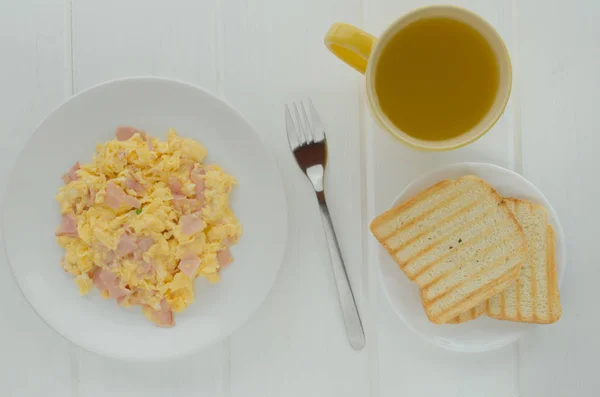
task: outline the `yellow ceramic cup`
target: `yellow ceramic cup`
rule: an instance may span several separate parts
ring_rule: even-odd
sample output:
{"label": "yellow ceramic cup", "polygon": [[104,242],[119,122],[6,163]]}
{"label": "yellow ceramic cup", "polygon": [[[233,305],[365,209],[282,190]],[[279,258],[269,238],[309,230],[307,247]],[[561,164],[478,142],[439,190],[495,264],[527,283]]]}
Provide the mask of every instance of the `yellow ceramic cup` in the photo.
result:
{"label": "yellow ceramic cup", "polygon": [[[325,37],[325,44],[336,56],[361,73],[365,74],[366,78],[368,103],[375,118],[382,127],[402,142],[419,149],[433,151],[441,151],[455,149],[473,142],[482,136],[493,126],[503,113],[509,98],[512,84],[512,72],[510,58],[506,47],[502,39],[492,26],[479,16],[465,9],[452,6],[431,6],[414,10],[398,19],[377,38],[351,25],[343,23],[334,23]],[[451,18],[467,24],[477,30],[487,40],[495,55],[499,69],[499,85],[495,100],[489,111],[476,126],[462,134],[447,140],[433,141],[420,139],[409,135],[394,125],[383,112],[380,108],[375,87],[375,76],[378,60],[383,49],[394,35],[410,23],[421,18],[442,17]]]}

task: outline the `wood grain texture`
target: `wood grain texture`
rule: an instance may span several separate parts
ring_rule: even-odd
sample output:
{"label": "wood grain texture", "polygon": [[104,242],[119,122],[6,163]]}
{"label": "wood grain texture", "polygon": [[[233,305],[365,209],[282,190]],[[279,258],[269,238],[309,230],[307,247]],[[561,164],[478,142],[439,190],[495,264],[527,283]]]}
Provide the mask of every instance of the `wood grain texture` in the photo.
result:
{"label": "wood grain texture", "polygon": [[224,381],[221,376],[223,363],[229,359],[223,344],[219,344],[186,358],[166,362],[146,363],[135,363],[118,361],[104,358],[80,349],[78,357],[79,363],[77,382],[77,397],[106,396],[122,397],[143,396],[162,397],[166,396],[181,397],[214,397],[226,395]]}
{"label": "wood grain texture", "polygon": [[[170,3],[157,0],[139,0],[135,1],[105,1],[99,2],[73,1],[73,55],[74,87],[75,93],[110,79],[139,75],[154,75],[173,78],[202,86],[210,91],[215,91],[217,83],[215,53],[215,2],[187,0]],[[97,356],[82,350],[78,352],[77,397],[106,396],[220,396],[227,392],[222,375],[229,365],[228,340],[190,357],[166,363],[147,363],[141,364],[121,362]]]}
{"label": "wood grain texture", "polygon": [[540,7],[536,1],[519,1],[518,25],[520,37],[519,66],[521,73],[523,124],[523,174],[543,191],[561,218],[567,244],[567,265],[565,279],[561,289],[562,317],[557,323],[547,327],[539,327],[520,342],[521,352],[520,384],[522,396],[573,396],[596,395],[600,386],[600,380],[595,370],[600,347],[600,324],[596,309],[597,280],[600,276],[600,254],[593,248],[598,245],[596,226],[600,221],[598,202],[600,187],[598,183],[600,137],[597,127],[600,79],[600,48],[597,43],[600,36],[600,2],[580,1],[569,3],[553,0]]}
{"label": "wood grain texture", "polygon": [[[467,396],[593,396],[600,386],[595,370],[600,323],[593,314],[600,257],[593,251],[594,223],[600,222],[596,201],[600,194],[596,148],[600,142],[594,123],[600,96],[599,3],[589,0],[572,2],[521,0],[459,0],[454,2],[479,13],[494,25],[507,42],[515,69],[515,86],[505,115],[483,139],[468,147],[448,153],[423,153],[409,149],[375,126],[365,105],[364,78],[329,54],[321,42],[332,21],[349,21],[376,35],[404,12],[433,2],[429,0],[283,0],[182,0],[168,3],[157,0],[66,0],[62,2],[0,0],[0,49],[3,55],[1,104],[0,191],[3,195],[12,163],[39,121],[70,95],[109,79],[135,75],[159,75],[195,83],[225,98],[250,119],[276,157],[284,176],[291,214],[287,254],[273,291],[252,319],[227,341],[187,358],[167,363],[132,364],[98,357],[64,341],[40,320],[19,292],[3,255],[0,261],[0,304],[0,383],[3,396],[225,396]],[[472,160],[495,163],[521,171],[545,193],[561,217],[567,240],[568,268],[561,294],[564,317],[555,325],[537,328],[517,345],[486,354],[466,355],[446,352],[419,338],[399,320],[380,290],[376,266],[378,247],[367,231],[368,220],[386,208],[407,183],[424,172],[449,163]],[[314,195],[290,155],[284,133],[283,104],[311,96],[327,128],[330,146],[327,186],[332,215],[362,315],[368,344],[362,352],[354,352],[347,343]]]}
{"label": "wood grain texture", "polygon": [[168,77],[193,83],[214,92],[216,83],[215,36],[216,21],[215,16],[216,1],[204,1],[183,0],[170,4],[157,0],[130,0],[126,1],[110,0],[100,2],[80,0],[73,0],[73,42],[74,88],[76,93],[91,86],[107,80],[131,76],[157,76]]}
{"label": "wood grain texture", "polygon": [[233,396],[329,396],[334,395],[363,396],[369,394],[369,379],[367,365],[370,340],[367,334],[367,349],[360,352],[353,351],[346,338],[320,216],[314,193],[293,159],[286,140],[284,117],[284,104],[311,97],[326,127],[329,144],[329,155],[326,182],[327,199],[354,290],[362,308],[362,290],[361,203],[358,74],[343,67],[326,49],[322,38],[333,21],[342,20],[359,23],[360,1],[331,0],[327,1],[311,0],[299,2],[268,0],[252,1],[221,1],[223,24],[223,96],[251,120],[277,158],[286,186],[290,216],[288,249],[277,282],[267,300],[254,317],[231,338],[232,355],[231,384]]}
{"label": "wood grain texture", "polygon": [[[0,155],[0,194],[4,195],[9,173],[17,155],[40,121],[66,98],[64,78],[71,78],[62,71],[68,56],[65,45],[67,37],[64,6],[61,2],[52,4],[42,1],[24,1],[17,4],[0,1],[0,47],[2,54],[2,72],[0,76],[0,104],[2,108],[0,114],[1,136]],[[58,395],[73,396],[72,371],[69,343],[49,328],[33,311],[19,290],[11,274],[6,258],[3,253],[0,259],[0,316],[2,322],[0,329],[0,394],[8,396],[30,396],[45,395],[50,389]]]}
{"label": "wood grain texture", "polygon": [[[514,346],[490,353],[474,355],[451,353],[432,346],[405,326],[393,312],[378,283],[373,283],[370,292],[375,320],[378,364],[378,387],[380,396],[395,396],[400,389],[408,395],[431,396],[460,396],[469,395],[506,396],[515,392],[517,386],[515,369],[516,359]],[[482,161],[510,167],[515,165],[513,127],[513,98],[502,118],[483,138],[468,147],[445,153],[429,153],[416,151],[398,142],[369,119],[366,128],[367,151],[368,189],[368,205],[367,218],[371,219],[388,208],[393,200],[408,183],[421,174],[444,165],[464,161]],[[399,2],[391,0],[375,0],[367,3],[365,11],[365,29],[376,36],[398,17],[412,9],[435,2],[416,0]],[[511,2],[507,0],[492,2],[487,1],[464,0],[456,3],[480,14],[496,28],[505,40],[510,52],[512,49],[512,23]],[[376,259],[380,253],[377,243],[369,235],[369,257]],[[373,262],[371,280],[376,278],[377,269]],[[431,374],[435,374],[436,381],[432,382]]]}

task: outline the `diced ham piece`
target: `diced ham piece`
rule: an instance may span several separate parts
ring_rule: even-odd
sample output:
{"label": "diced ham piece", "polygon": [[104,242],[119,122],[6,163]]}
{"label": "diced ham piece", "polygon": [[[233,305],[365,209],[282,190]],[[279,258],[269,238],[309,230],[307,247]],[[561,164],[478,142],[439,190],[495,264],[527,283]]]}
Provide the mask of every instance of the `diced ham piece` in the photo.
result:
{"label": "diced ham piece", "polygon": [[118,127],[116,131],[116,137],[118,141],[125,141],[129,139],[137,132],[138,132],[135,128],[127,126],[121,126],[123,127]]}
{"label": "diced ham piece", "polygon": [[205,175],[205,170],[201,167],[200,163],[193,163],[193,167],[191,168],[190,173],[194,173],[198,175]]}
{"label": "diced ham piece", "polygon": [[137,199],[126,194],[125,194],[124,198],[124,202],[131,207],[138,209],[141,207],[141,202]]}
{"label": "diced ham piece", "polygon": [[93,284],[97,287],[96,288],[102,292],[107,290],[107,289],[100,277],[100,273],[104,270],[102,269],[96,269],[93,274],[92,277]]}
{"label": "diced ham piece", "polygon": [[147,144],[147,146],[149,150],[153,150],[154,148],[153,143],[152,145],[151,138],[143,131],[139,131],[141,137]]}
{"label": "diced ham piece", "polygon": [[141,261],[141,262],[140,266],[137,269],[138,274],[141,275],[147,275],[153,271],[154,270],[154,266],[152,262],[148,263],[150,262]]}
{"label": "diced ham piece", "polygon": [[180,261],[178,265],[179,270],[186,274],[192,280],[200,264],[200,260],[198,256],[190,254],[183,257]]}
{"label": "diced ham piece", "polygon": [[169,306],[167,302],[163,299],[160,305],[160,310],[157,310],[151,307],[147,306],[145,311],[149,317],[157,326],[164,327],[171,327],[175,325],[173,318],[173,313]]}
{"label": "diced ham piece", "polygon": [[120,239],[118,243],[116,251],[119,256],[125,256],[133,252],[138,249],[137,240],[136,236],[125,232],[121,234]]}
{"label": "diced ham piece", "polygon": [[197,201],[200,203],[200,208],[204,207],[204,193],[205,185],[204,181],[201,176],[205,174],[205,171],[203,169],[194,168],[190,174],[190,178],[195,185],[195,192]]}
{"label": "diced ham piece", "polygon": [[[205,200],[203,192],[205,190],[202,190],[202,193],[196,193],[196,199],[198,203],[199,207],[199,208],[203,208],[205,203]],[[197,190],[198,186],[198,184],[196,187]]]}
{"label": "diced ham piece", "polygon": [[168,185],[173,195],[182,195],[181,189],[183,187],[181,182],[178,178],[174,176],[170,176],[169,178]]}
{"label": "diced ham piece", "polygon": [[199,202],[195,199],[190,199],[182,195],[174,195],[173,200],[173,204],[176,209],[181,210],[185,209],[187,207],[193,211],[194,210],[199,209]]}
{"label": "diced ham piece", "polygon": [[150,139],[144,131],[140,131],[132,127],[126,126],[118,127],[116,131],[116,137],[118,141],[125,141],[131,138],[135,133],[139,133],[141,137],[147,144],[148,150],[153,150],[154,147]]}
{"label": "diced ham piece", "polygon": [[217,253],[217,259],[221,268],[223,268],[230,264],[234,261],[234,259],[230,252],[229,248],[224,248]]}
{"label": "diced ham piece", "polygon": [[134,293],[138,291],[136,288],[129,297],[128,302],[131,305],[139,305],[141,304],[143,300],[139,293],[138,294]]}
{"label": "diced ham piece", "polygon": [[79,237],[77,227],[78,229],[77,221],[75,217],[71,214],[67,214],[62,216],[60,224],[56,231],[56,236],[60,236]]}
{"label": "diced ham piece", "polygon": [[124,202],[131,207],[140,208],[141,204],[137,199],[128,195],[119,187],[111,181],[106,185],[106,194],[104,200],[107,205],[111,208],[115,210],[119,208],[122,202]]}
{"label": "diced ham piece", "polygon": [[109,265],[113,263],[117,258],[117,257],[114,251],[108,248],[101,243],[97,241],[93,241],[95,242],[92,242],[92,248],[96,251],[100,253],[102,258],[105,265]]}
{"label": "diced ham piece", "polygon": [[80,164],[81,163],[77,162],[69,169],[69,171],[62,176],[62,178],[65,184],[67,184],[78,179],[79,178],[76,172],[76,171],[80,169]]}
{"label": "diced ham piece", "polygon": [[108,182],[106,189],[106,195],[104,199],[105,203],[110,207],[114,209],[118,209],[122,201],[122,195],[124,192],[117,186],[112,182]]}
{"label": "diced ham piece", "polygon": [[144,186],[139,183],[134,177],[130,175],[127,179],[126,182],[126,187],[133,190],[137,193],[142,195],[145,191],[145,190]]}
{"label": "diced ham piece", "polygon": [[189,235],[193,235],[203,230],[205,226],[202,220],[197,213],[193,215],[183,215],[179,220],[179,225],[181,225],[181,230],[183,234]]}
{"label": "diced ham piece", "polygon": [[147,237],[143,237],[139,238],[137,244],[138,244],[138,248],[143,252],[145,252],[154,244],[154,240],[150,237],[146,236]]}
{"label": "diced ham piece", "polygon": [[101,291],[108,291],[109,298],[119,299],[128,295],[132,292],[125,288],[121,287],[120,282],[121,282],[120,278],[116,276],[113,272],[106,268],[101,268],[103,269],[96,270],[93,275],[93,282],[96,287]]}
{"label": "diced ham piece", "polygon": [[150,237],[147,236],[139,238],[137,236],[133,235],[128,232],[124,232],[120,237],[119,242],[117,246],[116,253],[121,257],[133,254],[133,259],[137,261],[142,261],[142,254],[144,253],[154,244],[154,240]]}
{"label": "diced ham piece", "polygon": [[137,261],[141,261],[143,253],[144,253],[154,244],[154,240],[150,237],[146,236],[147,237],[142,237],[137,239],[137,245],[135,250],[133,253],[133,259]]}

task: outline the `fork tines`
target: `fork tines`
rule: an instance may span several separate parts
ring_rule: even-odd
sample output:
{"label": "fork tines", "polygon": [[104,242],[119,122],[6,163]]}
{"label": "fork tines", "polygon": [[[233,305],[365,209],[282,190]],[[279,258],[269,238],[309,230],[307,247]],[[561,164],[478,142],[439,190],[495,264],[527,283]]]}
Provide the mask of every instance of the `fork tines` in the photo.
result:
{"label": "fork tines", "polygon": [[300,147],[313,143],[320,143],[326,140],[324,128],[319,116],[311,100],[308,98],[308,104],[310,115],[310,121],[303,102],[299,102],[299,106],[295,101],[293,104],[293,109],[295,117],[295,123],[288,105],[285,105],[286,123],[286,127],[290,148],[294,150]]}

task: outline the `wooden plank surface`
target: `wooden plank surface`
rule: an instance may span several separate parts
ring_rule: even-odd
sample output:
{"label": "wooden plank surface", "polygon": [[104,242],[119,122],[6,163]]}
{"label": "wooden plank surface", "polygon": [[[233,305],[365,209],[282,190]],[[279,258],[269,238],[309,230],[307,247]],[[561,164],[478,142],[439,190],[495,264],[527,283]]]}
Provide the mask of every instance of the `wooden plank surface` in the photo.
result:
{"label": "wooden plank surface", "polygon": [[[133,75],[159,75],[195,83],[228,100],[254,124],[275,156],[284,176],[290,211],[289,243],[283,266],[272,292],[256,314],[228,340],[191,357],[167,363],[133,364],[105,359],[82,350],[59,337],[38,318],[18,290],[3,256],[0,262],[0,315],[5,323],[0,329],[0,380],[3,396],[55,395],[77,397],[100,396],[374,396],[536,396],[594,395],[600,387],[600,381],[594,373],[600,323],[594,315],[595,279],[600,276],[598,255],[591,249],[596,234],[592,226],[599,222],[596,147],[600,143],[594,122],[600,90],[599,3],[589,0],[568,3],[552,0],[541,5],[535,0],[460,0],[455,2],[480,14],[495,26],[508,44],[515,68],[515,86],[507,111],[493,130],[477,143],[450,153],[419,153],[400,144],[374,125],[364,102],[364,78],[331,56],[321,42],[330,22],[347,21],[377,35],[402,13],[431,2],[427,0],[308,0],[300,2],[268,0],[223,0],[166,2],[155,0],[45,2],[40,0],[6,1],[0,1],[0,48],[4,56],[0,84],[1,124],[0,191],[3,195],[12,163],[39,121],[69,96],[106,80]],[[564,317],[556,326],[538,327],[518,344],[487,354],[457,354],[438,349],[414,334],[396,317],[377,282],[376,244],[366,231],[370,218],[387,208],[399,191],[415,177],[438,166],[465,160],[486,161],[518,170],[543,190],[561,217],[568,243],[568,268],[562,293]],[[327,183],[331,209],[367,333],[367,347],[361,352],[352,351],[346,340],[318,211],[310,188],[291,157],[285,140],[283,104],[311,97],[326,124],[330,147]]]}
{"label": "wooden plank surface", "polygon": [[[0,152],[0,194],[4,195],[10,170],[19,152],[39,122],[68,96],[69,75],[64,69],[69,57],[66,44],[69,36],[65,22],[65,10],[61,2],[55,5],[42,1],[25,1],[18,4],[0,2],[0,48],[2,52],[2,72],[0,76],[0,104],[3,109],[0,113],[1,137],[2,141]],[[45,395],[49,389],[62,396],[75,396],[72,380],[73,361],[69,349],[70,344],[53,331],[36,315],[20,292],[13,278],[4,254],[0,259],[0,317],[2,321],[0,332],[0,394],[11,396],[28,396]]]}
{"label": "wooden plank surface", "polygon": [[593,1],[579,1],[568,3],[555,0],[546,2],[542,8],[536,0],[519,1],[518,29],[521,38],[519,56],[522,107],[523,163],[524,174],[543,191],[560,216],[567,243],[567,266],[561,296],[563,316],[559,322],[549,327],[539,327],[520,342],[521,358],[520,382],[523,396],[596,396],[600,387],[600,379],[595,372],[600,346],[600,324],[596,308],[597,281],[600,277],[600,254],[593,248],[598,245],[596,226],[600,221],[598,173],[600,169],[598,150],[600,143],[597,124],[600,95],[600,49],[598,45],[600,38],[600,3]]}
{"label": "wooden plank surface", "polygon": [[296,2],[272,0],[250,2],[239,0],[222,2],[223,34],[223,96],[251,120],[276,155],[285,181],[290,212],[288,249],[277,282],[267,300],[255,316],[231,338],[231,384],[233,396],[329,396],[333,395],[362,396],[369,394],[368,351],[354,352],[348,344],[338,304],[338,300],[316,200],[307,179],[301,173],[292,157],[286,140],[284,118],[284,104],[311,97],[326,127],[330,151],[326,176],[327,197],[342,249],[355,291],[360,299],[362,289],[361,204],[358,76],[340,65],[328,52],[323,44],[323,37],[332,22],[337,19],[360,23],[360,1],[331,0],[326,2],[315,0]]}

